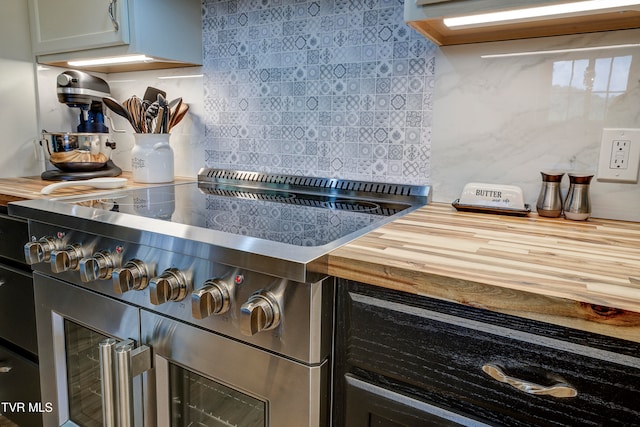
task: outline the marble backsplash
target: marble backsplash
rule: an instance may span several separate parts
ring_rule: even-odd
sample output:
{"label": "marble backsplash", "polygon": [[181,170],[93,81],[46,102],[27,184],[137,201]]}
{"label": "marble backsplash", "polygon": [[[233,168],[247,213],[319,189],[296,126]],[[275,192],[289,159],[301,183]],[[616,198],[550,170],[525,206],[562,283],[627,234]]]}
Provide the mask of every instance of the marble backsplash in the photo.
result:
{"label": "marble backsplash", "polygon": [[[549,169],[570,172],[596,172],[603,128],[640,128],[640,29],[583,35],[444,47],[440,49],[436,61],[436,79],[431,146],[431,183],[434,189],[434,200],[449,203],[458,198],[466,182],[479,182],[518,185],[524,190],[525,200],[534,209],[541,183],[540,171]],[[597,217],[640,221],[640,184],[601,183],[595,177],[591,185],[592,214]],[[567,191],[569,179],[566,175],[563,182],[563,194]]]}

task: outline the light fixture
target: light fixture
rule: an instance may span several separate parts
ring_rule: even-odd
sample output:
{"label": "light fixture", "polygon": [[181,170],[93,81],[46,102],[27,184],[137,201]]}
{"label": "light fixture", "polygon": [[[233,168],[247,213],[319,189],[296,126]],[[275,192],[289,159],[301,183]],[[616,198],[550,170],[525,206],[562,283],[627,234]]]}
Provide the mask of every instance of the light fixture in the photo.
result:
{"label": "light fixture", "polygon": [[160,79],[179,79],[198,78],[203,77],[203,74],[194,74],[190,75],[184,75],[164,76],[160,76],[156,78]]}
{"label": "light fixture", "polygon": [[546,17],[566,17],[576,15],[585,14],[591,12],[608,10],[612,11],[616,9],[640,5],[640,1],[624,0],[590,0],[583,1],[517,9],[487,13],[446,18],[442,21],[446,26],[452,29],[470,28],[488,24],[493,24],[495,25],[531,21]]}
{"label": "light fixture", "polygon": [[481,55],[480,58],[485,59],[503,58],[512,57],[543,55],[554,55],[568,53],[574,53],[596,51],[615,49],[621,49],[636,48],[640,47],[640,42],[635,44],[623,44],[617,45],[599,46],[575,48],[548,50],[531,51],[523,52],[516,52],[493,54],[489,54]]}
{"label": "light fixture", "polygon": [[103,65],[123,64],[127,63],[150,62],[154,61],[154,59],[150,57],[143,55],[126,55],[124,56],[119,56],[99,58],[84,60],[72,61],[68,61],[68,66],[82,67],[86,66]]}

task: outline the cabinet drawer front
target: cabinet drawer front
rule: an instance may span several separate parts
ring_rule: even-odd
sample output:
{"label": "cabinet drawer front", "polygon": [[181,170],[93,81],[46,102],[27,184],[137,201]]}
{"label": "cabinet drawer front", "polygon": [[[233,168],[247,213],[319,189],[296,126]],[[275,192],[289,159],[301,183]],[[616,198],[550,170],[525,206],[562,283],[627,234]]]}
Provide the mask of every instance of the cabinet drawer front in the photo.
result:
{"label": "cabinet drawer front", "polygon": [[37,355],[37,341],[33,285],[32,275],[0,264],[0,337]]}
{"label": "cabinet drawer front", "polygon": [[490,427],[487,425],[404,395],[373,385],[349,375],[344,377],[346,382],[346,397],[349,404],[346,408],[346,425],[350,427],[422,427],[428,426],[449,427],[459,426],[476,427]]}
{"label": "cabinet drawer front", "polygon": [[29,240],[28,223],[25,221],[13,218],[6,215],[0,214],[0,257],[7,258],[24,264],[25,262],[23,247]]}
{"label": "cabinet drawer front", "polygon": [[21,357],[4,347],[0,346],[0,400],[5,405],[2,412],[5,416],[21,426],[42,426],[42,417],[40,411],[47,410],[40,400],[40,389],[38,365]]}
{"label": "cabinet drawer front", "polygon": [[[384,381],[386,386],[414,394],[436,405],[479,418],[496,425],[629,425],[637,422],[640,418],[640,359],[540,335],[507,328],[418,307],[409,306],[358,294],[350,294],[350,309],[347,363],[355,374],[369,381]],[[513,387],[532,390],[528,383],[548,387],[564,383],[577,391],[576,397],[559,397],[531,394]],[[494,379],[485,372],[489,364],[502,369],[514,385]]]}

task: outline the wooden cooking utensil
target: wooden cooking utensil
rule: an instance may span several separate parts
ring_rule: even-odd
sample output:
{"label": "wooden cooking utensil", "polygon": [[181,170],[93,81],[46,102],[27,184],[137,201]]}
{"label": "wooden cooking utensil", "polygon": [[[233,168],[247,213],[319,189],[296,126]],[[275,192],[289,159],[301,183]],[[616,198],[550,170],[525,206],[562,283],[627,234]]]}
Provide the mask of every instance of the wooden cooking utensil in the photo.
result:
{"label": "wooden cooking utensil", "polygon": [[159,107],[158,114],[154,131],[154,133],[162,133],[162,125],[164,113],[165,110],[164,107]]}
{"label": "wooden cooking utensil", "polygon": [[134,129],[137,133],[144,133],[144,130],[142,114],[142,100],[135,95],[133,96],[126,100],[125,99],[124,106],[128,111],[130,115],[131,119],[130,121]]}
{"label": "wooden cooking utensil", "polygon": [[171,114],[168,130],[169,131],[181,121],[189,110],[189,106],[185,103],[181,103],[179,107],[177,108],[175,113]]}

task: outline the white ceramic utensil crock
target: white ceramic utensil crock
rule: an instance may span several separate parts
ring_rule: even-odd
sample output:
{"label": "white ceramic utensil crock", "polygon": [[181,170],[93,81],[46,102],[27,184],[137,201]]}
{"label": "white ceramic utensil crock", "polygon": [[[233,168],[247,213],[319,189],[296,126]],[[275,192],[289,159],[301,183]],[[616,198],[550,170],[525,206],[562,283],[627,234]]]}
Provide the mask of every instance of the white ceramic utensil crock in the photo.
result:
{"label": "white ceramic utensil crock", "polygon": [[134,134],[135,144],[132,150],[131,164],[132,168],[132,173],[134,182],[145,183],[166,183],[174,181],[174,154],[172,149],[169,144],[170,134],[140,133]]}

